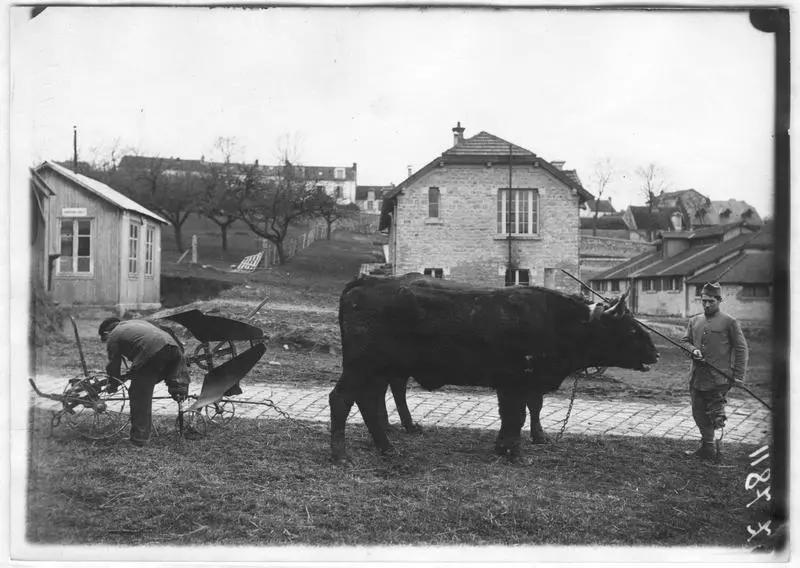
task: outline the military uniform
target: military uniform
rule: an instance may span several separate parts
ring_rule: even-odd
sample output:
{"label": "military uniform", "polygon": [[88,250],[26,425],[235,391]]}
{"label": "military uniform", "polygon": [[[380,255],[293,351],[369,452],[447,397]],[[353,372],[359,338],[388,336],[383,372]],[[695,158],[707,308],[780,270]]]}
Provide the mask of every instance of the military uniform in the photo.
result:
{"label": "military uniform", "polygon": [[107,347],[109,363],[106,368],[109,375],[119,378],[122,356],[132,362],[129,372],[131,379],[129,390],[131,413],[131,425],[130,440],[137,445],[143,445],[149,440],[151,428],[152,404],[152,397],[155,385],[163,379],[166,383],[170,394],[176,399],[184,398],[188,392],[189,377],[181,347],[172,335],[154,324],[143,320],[130,320],[118,323],[107,335]]}
{"label": "military uniform", "polygon": [[700,431],[703,442],[713,441],[715,428],[721,428],[725,422],[725,396],[730,387],[729,380],[720,373],[714,370],[712,366],[726,373],[734,379],[740,381],[744,379],[748,357],[748,347],[739,323],[736,319],[720,311],[711,316],[700,314],[690,318],[683,341],[690,349],[700,349],[704,361],[692,361],[690,388],[693,416]]}

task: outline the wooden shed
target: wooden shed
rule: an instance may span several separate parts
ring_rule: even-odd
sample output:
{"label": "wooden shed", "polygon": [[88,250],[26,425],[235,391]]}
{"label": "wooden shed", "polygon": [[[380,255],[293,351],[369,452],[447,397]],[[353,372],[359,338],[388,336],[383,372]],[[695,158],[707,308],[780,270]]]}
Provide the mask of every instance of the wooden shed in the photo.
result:
{"label": "wooden shed", "polygon": [[47,236],[58,253],[48,277],[52,299],[61,304],[111,309],[120,314],[128,310],[156,309],[160,307],[160,293],[161,229],[166,220],[105,184],[47,160],[33,170],[33,174],[51,190]]}

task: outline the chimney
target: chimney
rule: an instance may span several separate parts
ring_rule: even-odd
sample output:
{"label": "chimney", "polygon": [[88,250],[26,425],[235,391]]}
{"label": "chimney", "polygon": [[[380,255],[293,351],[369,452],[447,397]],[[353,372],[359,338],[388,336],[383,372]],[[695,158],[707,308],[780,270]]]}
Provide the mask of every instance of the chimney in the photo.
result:
{"label": "chimney", "polygon": [[672,213],[671,218],[672,224],[675,231],[682,231],[682,215],[676,211]]}
{"label": "chimney", "polygon": [[453,145],[455,146],[463,142],[463,133],[465,129],[461,127],[460,120],[457,124],[457,126],[452,128],[454,140]]}
{"label": "chimney", "polygon": [[407,167],[407,177],[411,177],[412,173],[412,167],[413,166],[409,165]]}
{"label": "chimney", "polygon": [[563,170],[563,167],[565,163],[565,161],[551,161],[551,163],[555,168],[559,170]]}

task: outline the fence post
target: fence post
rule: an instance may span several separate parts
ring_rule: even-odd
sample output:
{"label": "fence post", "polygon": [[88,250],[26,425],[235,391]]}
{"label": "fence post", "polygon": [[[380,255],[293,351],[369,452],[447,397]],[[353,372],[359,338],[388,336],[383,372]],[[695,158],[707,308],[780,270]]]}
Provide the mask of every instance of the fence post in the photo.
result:
{"label": "fence post", "polygon": [[198,260],[197,241],[197,236],[196,234],[192,236],[192,243],[191,247],[192,252],[191,256],[192,260],[191,259],[192,264],[197,264]]}
{"label": "fence post", "polygon": [[262,264],[264,268],[268,268],[270,263],[269,262],[269,241],[266,239],[262,239]]}

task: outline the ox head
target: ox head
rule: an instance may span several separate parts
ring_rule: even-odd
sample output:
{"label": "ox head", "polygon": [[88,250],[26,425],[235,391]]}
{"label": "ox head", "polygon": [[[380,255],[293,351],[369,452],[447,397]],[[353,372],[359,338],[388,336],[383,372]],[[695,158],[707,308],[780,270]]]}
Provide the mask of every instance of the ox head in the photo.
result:
{"label": "ox head", "polygon": [[628,292],[627,291],[608,307],[602,304],[590,305],[590,340],[587,349],[592,365],[605,366],[613,366],[645,371],[649,369],[649,365],[657,362],[659,355],[648,332],[634,319],[627,306],[626,300]]}

